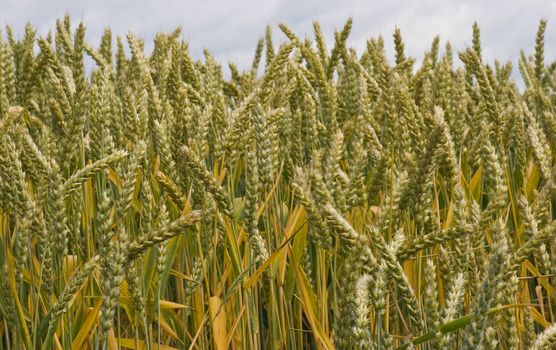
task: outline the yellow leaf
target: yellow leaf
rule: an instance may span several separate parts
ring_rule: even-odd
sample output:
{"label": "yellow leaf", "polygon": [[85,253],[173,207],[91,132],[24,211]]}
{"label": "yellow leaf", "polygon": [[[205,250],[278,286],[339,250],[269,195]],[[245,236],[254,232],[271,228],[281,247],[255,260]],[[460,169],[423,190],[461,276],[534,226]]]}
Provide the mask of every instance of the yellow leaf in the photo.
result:
{"label": "yellow leaf", "polygon": [[[15,278],[11,273],[7,276],[3,276],[3,278],[7,278],[8,284],[11,290],[11,291],[16,309],[16,314],[19,320],[20,324],[25,324],[26,320],[22,305],[21,304],[18,295],[19,294],[16,289],[16,283]],[[23,331],[23,340],[27,348],[31,350],[31,338],[27,327],[21,327]],[[16,269],[10,269],[10,271],[14,271]]]}
{"label": "yellow leaf", "polygon": [[301,303],[303,310],[307,317],[309,325],[314,333],[320,340],[325,349],[335,349],[327,334],[323,331],[322,327],[315,314],[316,302],[316,298],[304,272],[299,266],[299,264],[294,264],[297,280],[298,281],[297,286],[300,292]]}
{"label": "yellow leaf", "polygon": [[98,299],[91,311],[90,310],[86,318],[80,327],[79,332],[72,342],[72,350],[78,350],[83,349],[86,341],[90,334],[94,331],[94,327],[96,326],[99,312],[102,303],[102,299]]}
{"label": "yellow leaf", "polygon": [[77,255],[66,255],[63,259],[62,261],[63,271],[64,274],[69,277],[74,272],[75,268],[78,263],[78,259]]}
{"label": "yellow leaf", "polygon": [[171,269],[170,274],[170,275],[186,280],[186,281],[195,282],[196,280],[190,276],[188,276],[174,269]]}
{"label": "yellow leaf", "polygon": [[214,296],[209,299],[209,303],[211,322],[213,332],[213,336],[216,350],[223,350],[227,349],[227,341],[226,318],[226,314],[225,309],[221,306],[221,302],[220,297]]}
{"label": "yellow leaf", "polygon": [[160,316],[158,320],[160,323],[161,328],[173,338],[177,340],[179,340],[179,338],[175,331],[173,329],[165,320],[163,316]]}
{"label": "yellow leaf", "polygon": [[296,224],[301,216],[302,211],[299,207],[296,211],[295,209],[292,214],[289,218],[288,223],[285,230],[285,240],[275,251],[257,270],[245,283],[244,287],[247,289],[251,287],[258,280],[260,275],[267,269],[269,265],[279,257],[283,252],[283,250],[295,236],[295,233],[299,232],[299,230],[294,230],[297,226]]}
{"label": "yellow leaf", "polygon": [[540,175],[537,167],[534,163],[532,159],[529,164],[528,173],[527,171],[526,179],[524,179],[525,187],[525,195],[528,200],[532,199],[532,195],[533,195],[540,179]]}
{"label": "yellow leaf", "polygon": [[122,183],[122,182],[118,175],[113,168],[109,168],[108,173],[108,178],[115,184],[119,187],[121,187]]}
{"label": "yellow leaf", "polygon": [[550,324],[542,315],[536,308],[530,308],[533,320],[540,324],[545,328],[547,328]]}
{"label": "yellow leaf", "polygon": [[445,220],[442,226],[443,229],[447,229],[447,228],[451,227],[452,223],[453,223],[454,213],[453,206],[453,202],[451,201],[448,208],[448,212]]}
{"label": "yellow leaf", "polygon": [[[136,343],[135,339],[125,338],[116,338],[118,342],[119,345],[123,348],[139,350],[145,350],[147,349],[146,345],[144,341],[137,341],[138,347],[136,347]],[[178,350],[176,348],[160,344],[160,350]],[[151,349],[158,349],[158,344],[156,343],[151,343]]]}
{"label": "yellow leaf", "polygon": [[160,300],[160,308],[163,309],[182,309],[189,308],[185,305],[169,301],[164,300]]}
{"label": "yellow leaf", "polygon": [[534,265],[528,260],[527,259],[524,263],[525,268],[529,270],[531,274],[537,277],[539,282],[548,292],[550,296],[556,297],[556,292],[553,286],[549,285],[548,278],[543,278],[541,277],[542,275],[538,270],[535,265]]}
{"label": "yellow leaf", "polygon": [[111,328],[108,332],[108,348],[111,350],[118,350],[118,344],[113,328]]}
{"label": "yellow leaf", "polygon": [[473,176],[470,182],[470,191],[475,199],[477,200],[479,199],[481,179],[482,177],[482,166],[480,166]]}

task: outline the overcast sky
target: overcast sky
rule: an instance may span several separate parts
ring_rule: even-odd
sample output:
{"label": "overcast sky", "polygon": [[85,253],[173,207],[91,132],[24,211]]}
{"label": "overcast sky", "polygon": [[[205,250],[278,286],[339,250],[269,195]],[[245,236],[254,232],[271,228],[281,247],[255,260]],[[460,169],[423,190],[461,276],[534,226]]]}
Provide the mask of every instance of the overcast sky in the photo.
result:
{"label": "overcast sky", "polygon": [[57,18],[68,12],[74,21],[82,21],[86,24],[88,41],[98,43],[104,27],[110,26],[115,34],[125,35],[129,30],[146,39],[147,45],[153,34],[159,31],[170,31],[180,25],[183,29],[183,37],[189,41],[191,50],[196,57],[200,57],[204,48],[210,49],[221,62],[233,61],[241,68],[249,67],[257,39],[263,35],[266,24],[273,25],[276,43],[284,39],[276,25],[281,22],[287,23],[299,36],[311,35],[313,21],[318,19],[331,47],[334,29],[341,27],[348,17],[352,16],[355,21],[349,43],[361,51],[368,39],[382,34],[386,39],[388,54],[392,57],[392,42],[391,35],[396,26],[400,27],[408,54],[420,59],[436,34],[440,35],[443,43],[448,39],[457,51],[470,45],[472,23],[476,20],[480,24],[484,53],[487,59],[511,60],[517,62],[520,48],[532,53],[538,21],[542,18],[548,19],[545,58],[554,61],[556,54],[556,1],[552,0],[491,0],[487,1],[471,0],[465,1],[443,0],[398,0],[382,1],[360,0],[341,1],[321,0],[250,0],[158,1],[136,0],[131,1],[105,0],[48,1],[30,0],[0,0],[0,25],[10,24],[19,36],[29,20],[43,35],[53,28]]}

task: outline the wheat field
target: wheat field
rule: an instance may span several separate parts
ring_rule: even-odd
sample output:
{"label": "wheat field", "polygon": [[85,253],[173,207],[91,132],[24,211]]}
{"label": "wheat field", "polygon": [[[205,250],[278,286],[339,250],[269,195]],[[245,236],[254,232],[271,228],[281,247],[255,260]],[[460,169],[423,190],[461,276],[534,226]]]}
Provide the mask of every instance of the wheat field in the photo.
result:
{"label": "wheat field", "polygon": [[40,38],[29,24],[19,40],[7,26],[0,44],[0,349],[108,349],[547,349],[556,348],[556,201],[556,63],[544,62],[545,19],[539,22],[533,53],[522,52],[518,62],[487,62],[482,53],[479,26],[469,28],[469,47],[458,53],[436,37],[420,62],[406,54],[400,29],[393,30],[394,60],[388,60],[383,37],[370,39],[362,53],[348,46],[352,19],[337,31],[330,50],[316,21],[312,37],[302,39],[286,25],[280,25],[282,44],[275,45],[270,27],[256,45],[251,68],[240,71],[232,62],[224,68],[208,50],[201,59],[193,58],[179,30],[155,35],[153,52],[146,54],[144,41],[134,35],[116,36],[107,28],[99,44],[85,41],[85,25],[60,18],[51,34]]}

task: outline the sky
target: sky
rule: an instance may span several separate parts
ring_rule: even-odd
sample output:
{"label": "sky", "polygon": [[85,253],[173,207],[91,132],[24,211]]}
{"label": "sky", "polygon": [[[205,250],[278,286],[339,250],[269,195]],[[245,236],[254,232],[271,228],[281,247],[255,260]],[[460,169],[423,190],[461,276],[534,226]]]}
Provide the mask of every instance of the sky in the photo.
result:
{"label": "sky", "polygon": [[556,59],[556,0],[491,0],[487,1],[471,0],[464,1],[446,0],[392,0],[388,1],[358,0],[335,1],[327,0],[207,0],[200,1],[182,0],[153,1],[141,0],[84,0],[64,1],[0,0],[0,26],[11,25],[17,35],[21,35],[26,22],[30,22],[42,36],[54,28],[56,20],[68,12],[73,21],[83,21],[87,28],[87,40],[97,46],[105,26],[110,26],[114,33],[123,36],[130,31],[145,39],[147,51],[151,46],[151,39],[156,32],[171,31],[180,25],[194,57],[201,58],[203,49],[208,48],[225,67],[228,61],[236,63],[239,68],[249,68],[258,38],[264,35],[265,27],[269,24],[274,30],[274,41],[276,45],[285,39],[277,26],[281,22],[288,24],[300,37],[312,36],[312,22],[318,20],[328,40],[328,48],[332,47],[334,29],[341,28],[349,16],[353,17],[354,23],[349,43],[361,53],[368,39],[381,35],[385,38],[388,57],[393,57],[392,33],[399,26],[405,43],[406,53],[420,60],[428,49],[435,35],[439,35],[443,44],[449,40],[455,50],[463,50],[471,44],[472,22],[477,21],[480,27],[484,55],[489,62],[496,58],[502,61],[512,60],[516,71],[521,48],[529,55],[533,52],[536,31],[541,18],[546,18],[548,22],[545,39],[545,60],[551,61]]}

